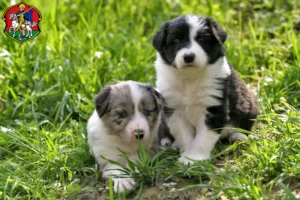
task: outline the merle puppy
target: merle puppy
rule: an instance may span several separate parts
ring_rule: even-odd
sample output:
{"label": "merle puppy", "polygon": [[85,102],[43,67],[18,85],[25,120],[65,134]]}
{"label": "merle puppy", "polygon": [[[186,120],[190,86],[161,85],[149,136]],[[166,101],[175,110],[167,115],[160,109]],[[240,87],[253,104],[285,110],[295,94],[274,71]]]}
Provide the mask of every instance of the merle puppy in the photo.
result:
{"label": "merle puppy", "polygon": [[88,122],[88,141],[90,150],[99,164],[102,171],[102,177],[107,178],[113,175],[114,187],[114,192],[120,192],[127,190],[132,189],[135,184],[133,177],[124,177],[124,174],[120,171],[121,167],[110,163],[101,157],[112,160],[117,161],[125,166],[127,165],[126,161],[121,157],[119,149],[128,153],[128,157],[132,160],[138,159],[138,139],[143,147],[147,148],[157,137],[160,124],[163,104],[163,98],[156,90],[149,85],[131,81],[127,81],[112,85],[107,86],[99,93],[95,99],[95,104],[96,108]]}
{"label": "merle puppy", "polygon": [[226,33],[213,19],[194,15],[183,15],[165,23],[153,38],[153,45],[157,51],[157,58],[155,62],[155,66],[157,75],[157,87],[159,91],[165,99],[167,106],[174,110],[173,114],[168,118],[167,122],[171,132],[175,139],[173,145],[180,148],[183,152],[179,160],[185,164],[194,163],[189,159],[198,160],[204,160],[209,159],[215,144],[222,137],[226,136],[229,140],[234,141],[248,138],[243,134],[235,131],[232,127],[250,130],[258,113],[258,108],[254,94],[247,88],[245,84],[232,67],[227,61],[223,45],[227,37]]}

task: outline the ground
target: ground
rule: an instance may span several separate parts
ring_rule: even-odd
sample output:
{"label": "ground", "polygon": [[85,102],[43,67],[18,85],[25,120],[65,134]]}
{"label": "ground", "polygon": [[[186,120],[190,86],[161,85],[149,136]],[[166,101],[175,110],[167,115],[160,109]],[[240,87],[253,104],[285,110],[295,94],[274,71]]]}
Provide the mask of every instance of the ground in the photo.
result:
{"label": "ground", "polygon": [[[167,1],[155,0],[151,1],[137,0],[111,1],[106,0],[40,1],[29,0],[25,2],[40,9],[43,19],[40,23],[41,34],[21,46],[1,32],[0,39],[0,199],[171,199],[299,199],[300,177],[300,81],[300,42],[299,38],[300,22],[300,1],[257,0],[225,1],[204,0],[200,1]],[[222,26],[229,36],[225,44],[227,58],[234,66],[246,83],[256,92],[260,106],[260,114],[246,142],[242,142],[231,145],[218,144],[210,161],[196,162],[194,166],[185,166],[177,162],[180,153],[170,149],[161,150],[154,158],[150,158],[145,154],[141,154],[141,161],[131,164],[142,172],[138,174],[131,169],[126,170],[136,179],[137,187],[128,194],[115,195],[111,192],[108,181],[99,179],[101,175],[94,160],[89,154],[87,140],[86,123],[94,108],[93,99],[104,85],[123,80],[133,80],[155,84],[155,71],[153,65],[155,58],[155,51],[152,45],[152,36],[165,21],[186,13],[192,13],[212,17]],[[9,6],[9,1],[0,1],[0,14]],[[0,29],[4,30],[5,24],[1,22]]]}

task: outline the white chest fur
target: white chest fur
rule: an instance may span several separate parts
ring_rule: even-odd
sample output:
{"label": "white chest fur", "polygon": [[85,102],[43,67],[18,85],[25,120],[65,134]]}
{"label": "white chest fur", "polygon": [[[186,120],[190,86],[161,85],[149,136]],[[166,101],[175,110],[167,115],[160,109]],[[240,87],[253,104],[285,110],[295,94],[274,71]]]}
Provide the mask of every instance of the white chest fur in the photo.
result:
{"label": "white chest fur", "polygon": [[230,69],[225,57],[219,59],[215,64],[206,66],[205,68],[197,68],[193,67],[181,69],[177,69],[170,66],[165,65],[162,61],[159,55],[155,64],[157,73],[157,87],[166,100],[168,106],[176,110],[176,112],[180,112],[184,117],[188,119],[192,125],[196,126],[197,120],[208,112],[206,110],[207,107],[219,105],[220,103],[215,97],[222,97],[222,92],[220,83],[218,82],[218,78],[226,78],[230,73]]}
{"label": "white chest fur", "polygon": [[159,54],[155,63],[157,75],[157,87],[167,102],[167,106],[175,110],[171,117],[167,120],[170,131],[174,137],[175,141],[172,146],[180,148],[183,152],[179,160],[180,162],[187,163],[192,162],[188,158],[196,160],[204,160],[209,159],[210,153],[220,136],[207,128],[205,122],[208,107],[212,106],[216,106],[221,104],[216,97],[222,97],[223,93],[223,85],[220,84],[220,79],[225,78],[230,75],[231,71],[225,57],[219,59],[214,64],[203,67],[186,67],[181,69],[177,69],[167,65],[163,61]]}

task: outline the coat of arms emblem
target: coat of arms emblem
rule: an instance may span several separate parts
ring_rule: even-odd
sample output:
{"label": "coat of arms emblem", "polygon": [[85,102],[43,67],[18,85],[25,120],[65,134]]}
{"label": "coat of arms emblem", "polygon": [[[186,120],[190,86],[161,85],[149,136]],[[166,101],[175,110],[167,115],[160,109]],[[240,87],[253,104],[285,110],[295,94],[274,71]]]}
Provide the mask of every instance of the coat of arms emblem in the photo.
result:
{"label": "coat of arms emblem", "polygon": [[21,44],[38,36],[40,32],[39,23],[42,20],[41,15],[38,9],[33,6],[27,4],[23,2],[21,2],[8,8],[4,13],[2,19],[5,21],[6,25],[4,31],[4,32],[7,36],[20,43]]}

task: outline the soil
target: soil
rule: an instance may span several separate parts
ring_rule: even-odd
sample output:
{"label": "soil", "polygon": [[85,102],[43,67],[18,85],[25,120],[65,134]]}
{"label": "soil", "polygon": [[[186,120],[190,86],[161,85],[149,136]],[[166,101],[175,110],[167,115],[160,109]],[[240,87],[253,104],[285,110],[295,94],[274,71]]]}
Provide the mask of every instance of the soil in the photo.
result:
{"label": "soil", "polygon": [[[140,189],[136,189],[136,191],[126,197],[126,199],[131,200],[137,199],[144,200],[206,200],[209,195],[212,195],[213,191],[208,189],[198,188],[197,187],[184,190],[180,189],[188,185],[198,184],[200,182],[193,180],[185,179],[174,182],[161,184],[143,188],[141,194],[138,194]],[[86,200],[107,200],[109,196],[108,185],[108,181],[102,180],[96,184],[92,182],[88,183],[84,192],[75,198],[75,199]],[[292,193],[296,198],[296,199],[300,199],[300,189],[299,180],[294,179],[284,181],[284,184],[288,186],[289,188],[293,188]],[[272,190],[272,196],[280,196],[285,192],[276,185]],[[217,199],[222,200],[229,200],[224,194],[219,194]],[[208,183],[208,181],[202,181],[202,183]],[[271,194],[265,194],[267,196]]]}
{"label": "soil", "polygon": [[[148,200],[195,200],[193,199],[201,200],[205,199],[203,196],[210,192],[206,189],[194,188],[183,190],[178,190],[187,185],[196,184],[196,182],[186,181],[183,183],[172,185],[176,183],[165,183],[160,185],[144,188],[140,195],[137,199]],[[95,191],[92,191],[81,194],[77,199],[84,200],[104,200],[108,199],[109,193],[107,187],[108,185],[106,181],[102,181],[97,184]],[[139,192],[138,190],[126,197],[126,199],[131,200],[136,199]]]}

